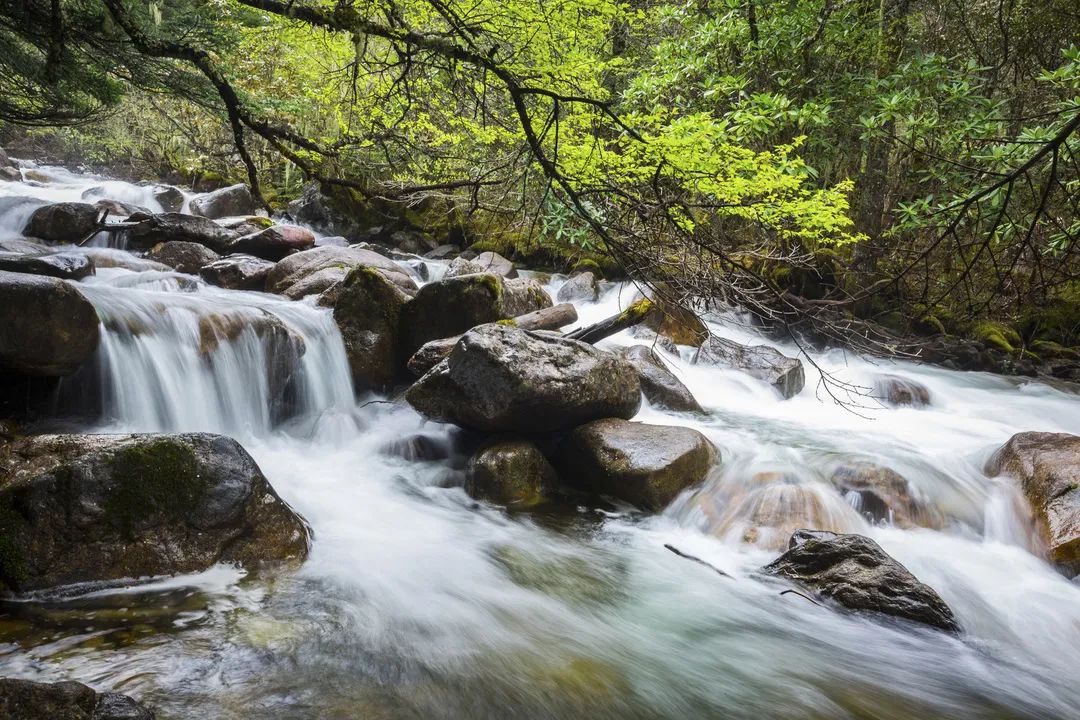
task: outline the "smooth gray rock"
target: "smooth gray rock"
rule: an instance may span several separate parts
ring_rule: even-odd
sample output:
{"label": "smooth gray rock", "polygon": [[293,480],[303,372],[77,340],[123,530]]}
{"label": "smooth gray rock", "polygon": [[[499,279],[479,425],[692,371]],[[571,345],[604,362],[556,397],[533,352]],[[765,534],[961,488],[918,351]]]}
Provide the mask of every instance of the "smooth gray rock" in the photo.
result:
{"label": "smooth gray rock", "polygon": [[396,262],[366,248],[325,246],[311,249],[291,255],[277,262],[266,279],[266,290],[295,299],[311,294],[322,293],[339,283],[356,267],[368,267],[377,269],[403,291],[410,295],[415,294],[418,288],[410,276]]}
{"label": "smooth gray rock", "polygon": [[222,259],[220,255],[202,244],[183,241],[174,241],[156,244],[145,256],[152,261],[159,262],[172,268],[179,272],[190,274],[199,274],[202,268]]}
{"label": "smooth gray rock", "polygon": [[399,330],[401,312],[411,298],[380,268],[362,264],[351,271],[334,292],[334,318],[341,332],[353,380],[354,389],[358,392],[389,389],[401,373],[405,359],[400,343]]}
{"label": "smooth gray rock", "polygon": [[571,277],[558,291],[556,299],[560,302],[587,302],[596,301],[599,296],[599,284],[592,272],[581,272]]}
{"label": "smooth gray rock", "polygon": [[722,338],[711,336],[695,353],[692,363],[729,368],[743,372],[772,386],[786,399],[792,398],[802,390],[805,382],[804,370],[800,360],[788,357],[776,349],[765,345],[747,346]]}
{"label": "smooth gray rock", "polygon": [[46,255],[25,255],[13,253],[0,252],[0,271],[41,275],[63,279],[79,280],[95,273],[95,266],[91,259],[85,255],[72,253],[61,253]]}
{"label": "smooth gray rock", "polygon": [[189,207],[192,214],[212,219],[250,215],[254,214],[257,208],[247,186],[243,184],[237,184],[199,195],[191,199]]}
{"label": "smooth gray rock", "polygon": [[638,371],[643,394],[654,405],[681,412],[702,412],[702,408],[688,388],[675,376],[653,349],[644,345],[635,345],[618,350],[619,354],[631,362]]}
{"label": "smooth gray rock", "polygon": [[406,392],[406,400],[421,413],[431,418],[483,432],[537,433],[568,429],[594,419],[609,417],[631,418],[640,406],[640,385],[636,370],[626,360],[587,344],[554,335],[525,331],[506,325],[490,324],[473,329],[464,335],[448,356]]}
{"label": "smooth gray rock", "polygon": [[237,234],[207,218],[177,213],[162,213],[147,216],[140,214],[129,217],[128,222],[138,222],[137,226],[128,231],[129,243],[133,248],[149,248],[161,242],[183,241],[201,244],[220,254],[225,254]]}
{"label": "smooth gray rock", "polygon": [[38,376],[61,376],[75,371],[96,350],[99,340],[98,316],[93,306],[74,286],[57,278],[0,271],[0,369]]}
{"label": "smooth gray rock", "polygon": [[537,446],[528,440],[504,440],[484,447],[471,457],[466,467],[465,490],[473,497],[512,507],[527,507],[542,502],[548,493],[558,485],[558,478],[554,469]]}
{"label": "smooth gray rock", "polygon": [[204,280],[213,285],[229,289],[244,290],[262,290],[266,283],[266,279],[271,271],[275,267],[275,263],[248,255],[237,254],[228,256],[208,264],[200,269],[199,274]]}
{"label": "smooth gray rock", "polygon": [[79,243],[93,233],[98,226],[98,220],[101,213],[93,204],[76,202],[66,202],[41,206],[31,215],[23,231],[25,235],[55,244]]}
{"label": "smooth gray rock", "polygon": [[239,237],[228,246],[229,253],[247,254],[273,261],[278,261],[289,255],[313,248],[315,244],[314,234],[305,228],[293,225],[275,225]]}

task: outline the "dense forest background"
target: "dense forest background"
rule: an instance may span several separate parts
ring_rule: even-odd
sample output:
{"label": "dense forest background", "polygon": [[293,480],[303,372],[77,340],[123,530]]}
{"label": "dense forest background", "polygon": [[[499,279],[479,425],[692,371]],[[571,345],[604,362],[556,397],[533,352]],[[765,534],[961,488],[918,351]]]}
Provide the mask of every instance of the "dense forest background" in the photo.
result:
{"label": "dense forest background", "polygon": [[391,211],[422,229],[559,270],[592,262],[648,283],[676,304],[695,298],[740,305],[789,332],[879,352],[924,352],[926,336],[970,338],[996,353],[1002,370],[1055,358],[1075,363],[1080,319],[1080,164],[1080,0],[692,0],[685,2],[584,0],[0,0],[0,140],[13,154],[97,167],[138,179],[168,178],[202,187],[247,181],[269,210],[284,211],[288,201],[315,187],[341,212],[358,217]]}

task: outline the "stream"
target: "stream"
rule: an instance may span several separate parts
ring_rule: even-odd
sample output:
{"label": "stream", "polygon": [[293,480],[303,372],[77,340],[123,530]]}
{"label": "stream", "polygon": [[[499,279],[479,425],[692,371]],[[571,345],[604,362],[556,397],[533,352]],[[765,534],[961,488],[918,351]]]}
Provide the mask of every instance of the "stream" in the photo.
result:
{"label": "stream", "polygon": [[[461,488],[465,461],[460,430],[425,420],[407,406],[354,395],[342,341],[328,309],[270,294],[220,289],[181,273],[109,267],[77,284],[97,309],[104,333],[95,363],[63,383],[59,402],[98,410],[100,419],[68,430],[103,432],[209,431],[234,436],[252,454],[278,493],[311,524],[311,556],[297,572],[254,578],[231,566],[119,589],[0,603],[0,675],[47,681],[70,679],[136,696],[166,718],[276,718],[588,718],[979,719],[1080,717],[1080,587],[1039,558],[1024,499],[1012,482],[987,478],[981,470],[992,452],[1018,431],[1080,432],[1080,408],[1075,387],[866,358],[839,350],[812,353],[803,392],[786,402],[767,385],[740,373],[702,366],[667,353],[663,358],[707,410],[706,416],[672,413],[643,404],[637,421],[694,427],[715,443],[722,461],[706,482],[652,517],[620,506],[513,512],[469,498]],[[755,507],[778,491],[835,530],[867,534],[943,597],[965,631],[959,637],[835,611],[789,593],[754,572],[779,554],[767,536],[745,543]],[[832,467],[866,461],[897,470],[940,517],[939,530],[874,524],[827,481]],[[0,238],[16,236],[37,203],[75,200],[103,180],[50,167],[50,183],[0,183]],[[268,315],[284,324],[306,347],[286,417],[269,402],[271,349],[253,327]],[[869,387],[884,373],[924,384],[932,399],[926,408],[890,408],[858,393],[839,405],[819,381],[823,371],[854,386]],[[613,315],[634,299],[634,286],[606,282],[599,301],[578,304],[579,325]],[[750,345],[766,342],[795,357],[799,348],[764,338],[736,315],[709,317],[712,332]],[[230,319],[246,329],[200,355],[200,324],[208,317]],[[147,188],[109,180],[109,197],[159,211]],[[79,252],[110,254],[137,268],[118,235],[102,234]],[[667,543],[731,574],[728,579],[666,550]],[[437,278],[445,262],[410,263]],[[600,346],[639,343],[625,331]],[[553,296],[566,277],[545,280]]]}

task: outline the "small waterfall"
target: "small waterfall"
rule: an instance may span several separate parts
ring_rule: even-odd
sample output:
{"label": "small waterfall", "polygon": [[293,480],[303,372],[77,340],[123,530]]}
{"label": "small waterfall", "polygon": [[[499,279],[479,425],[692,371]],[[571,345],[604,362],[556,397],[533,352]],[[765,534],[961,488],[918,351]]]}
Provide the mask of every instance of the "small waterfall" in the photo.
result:
{"label": "small waterfall", "polygon": [[[174,273],[109,270],[81,287],[98,311],[102,330],[95,380],[103,419],[112,426],[141,431],[210,431],[242,436],[263,436],[289,416],[314,416],[338,404],[352,405],[352,386],[340,336],[329,312],[305,303],[293,302],[257,293],[220,291],[190,276]],[[85,384],[87,376],[72,378],[71,387]]]}

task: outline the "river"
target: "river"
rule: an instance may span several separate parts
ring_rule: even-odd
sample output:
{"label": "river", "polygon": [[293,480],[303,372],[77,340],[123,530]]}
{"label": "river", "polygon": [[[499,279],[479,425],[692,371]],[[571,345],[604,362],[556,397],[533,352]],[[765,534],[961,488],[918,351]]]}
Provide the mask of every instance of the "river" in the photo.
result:
{"label": "river", "polygon": [[[328,309],[263,293],[222,290],[180,273],[105,268],[79,284],[102,318],[103,340],[94,366],[65,382],[63,401],[100,408],[100,418],[77,429],[92,432],[207,431],[233,435],[253,455],[279,494],[310,522],[314,539],[310,558],[297,573],[255,578],[229,566],[126,588],[0,604],[0,675],[46,680],[73,679],[136,696],[166,718],[375,718],[853,718],[1080,718],[1080,587],[1038,558],[1022,498],[1011,482],[986,478],[981,469],[991,453],[1017,431],[1080,432],[1080,402],[1071,386],[863,358],[837,349],[813,354],[802,393],[788,401],[748,376],[664,356],[708,414],[676,414],[643,405],[638,421],[695,427],[715,442],[723,463],[700,488],[687,492],[658,516],[641,515],[629,508],[566,508],[514,513],[470,499],[461,488],[463,462],[459,432],[376,396],[354,399],[342,342]],[[965,631],[959,637],[842,613],[809,602],[754,574],[779,552],[743,541],[755,502],[780,487],[839,529],[868,535],[945,598]],[[937,530],[872,524],[826,481],[832,466],[866,460],[899,471],[942,519]],[[267,347],[249,330],[215,348],[208,364],[198,354],[200,319],[227,316],[249,323],[268,314],[282,321],[306,346],[290,416],[282,419],[268,401]],[[16,236],[36,201],[76,200],[100,179],[42,167],[53,180],[41,186],[0,182],[0,235]],[[818,383],[822,371],[861,387],[885,372],[925,384],[933,399],[926,408],[888,408],[857,394],[841,405]],[[582,324],[610,315],[633,299],[634,287],[608,283],[599,301],[577,305]],[[713,333],[750,344],[766,341],[734,315],[710,318]],[[158,210],[147,189],[112,181],[112,197]],[[730,573],[730,579],[669,553],[669,543]],[[625,332],[600,345],[633,344]],[[426,260],[428,276],[437,277],[443,264]],[[799,348],[769,341],[791,356]],[[124,249],[84,249],[127,256]]]}

